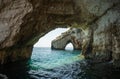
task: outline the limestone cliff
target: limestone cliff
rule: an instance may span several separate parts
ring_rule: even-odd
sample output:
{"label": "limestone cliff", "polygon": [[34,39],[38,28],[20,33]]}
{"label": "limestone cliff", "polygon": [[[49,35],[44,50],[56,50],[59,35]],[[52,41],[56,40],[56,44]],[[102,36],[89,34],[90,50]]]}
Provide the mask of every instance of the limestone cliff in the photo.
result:
{"label": "limestone cliff", "polygon": [[54,49],[60,50],[60,49],[64,50],[67,44],[72,43],[73,44],[73,48],[76,50],[78,50],[82,49],[82,43],[83,37],[83,33],[81,29],[73,28],[72,28],[67,31],[63,33],[55,39],[53,40],[51,44],[51,48]]}
{"label": "limestone cliff", "polygon": [[89,58],[93,60],[97,60],[94,62],[102,62],[109,61],[113,60],[117,65],[119,65],[120,59],[120,7],[120,0],[1,0],[0,3],[0,62],[3,63],[10,61],[13,61],[25,59],[29,58],[31,55],[32,50],[32,46],[37,42],[40,37],[44,35],[48,32],[55,28],[60,27],[64,27],[68,25],[70,25],[73,27],[78,27],[84,32],[84,36],[82,50],[86,58]]}

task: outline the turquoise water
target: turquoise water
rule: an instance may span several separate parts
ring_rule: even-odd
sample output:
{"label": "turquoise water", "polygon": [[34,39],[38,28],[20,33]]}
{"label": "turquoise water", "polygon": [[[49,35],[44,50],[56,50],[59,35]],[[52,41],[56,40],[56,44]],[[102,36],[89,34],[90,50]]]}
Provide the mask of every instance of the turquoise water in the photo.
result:
{"label": "turquoise water", "polygon": [[52,69],[53,68],[62,66],[66,64],[70,64],[76,61],[80,61],[81,57],[80,56],[80,51],[76,50],[74,51],[69,49],[67,50],[52,50],[49,48],[35,48],[34,47],[33,52],[31,59],[31,68],[32,66],[34,70],[34,68],[38,69],[36,68],[40,69],[44,69],[42,68],[47,69]]}
{"label": "turquoise water", "polygon": [[49,48],[34,48],[33,51],[31,59],[27,61],[23,61],[0,66],[0,79],[34,79],[120,79],[119,72],[120,74],[120,70],[117,69],[117,71],[114,69],[110,67],[111,66],[107,64],[107,66],[103,64],[91,65],[86,63],[83,56],[80,55],[81,51],[75,50],[52,50]]}

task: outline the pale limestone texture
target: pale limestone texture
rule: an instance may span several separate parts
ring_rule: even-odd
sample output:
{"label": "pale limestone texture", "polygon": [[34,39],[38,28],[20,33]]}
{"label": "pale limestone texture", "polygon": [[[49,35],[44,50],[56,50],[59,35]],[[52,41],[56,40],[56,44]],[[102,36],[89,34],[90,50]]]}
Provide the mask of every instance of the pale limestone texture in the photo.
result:
{"label": "pale limestone texture", "polygon": [[55,39],[52,41],[51,46],[52,49],[63,50],[64,50],[67,44],[72,43],[73,47],[75,50],[79,50],[82,49],[82,44],[83,36],[82,35],[84,34],[81,29],[73,28],[72,28],[67,31],[63,33]]}

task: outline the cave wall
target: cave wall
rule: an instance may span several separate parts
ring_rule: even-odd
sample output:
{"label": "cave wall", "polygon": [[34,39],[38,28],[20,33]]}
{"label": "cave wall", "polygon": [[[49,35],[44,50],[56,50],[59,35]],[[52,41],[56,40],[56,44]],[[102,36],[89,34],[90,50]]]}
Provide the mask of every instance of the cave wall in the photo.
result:
{"label": "cave wall", "polygon": [[85,57],[91,59],[96,61],[94,62],[100,62],[109,61],[113,60],[115,62],[119,62],[120,58],[120,47],[119,43],[120,33],[120,0],[1,0],[0,3],[0,62],[3,63],[10,61],[14,61],[19,60],[30,58],[32,50],[33,45],[39,40],[39,38],[46,34],[48,32],[58,27],[64,27],[68,26],[81,28],[84,33],[84,36],[82,50],[84,56],[85,54]]}
{"label": "cave wall", "polygon": [[86,33],[86,38],[84,40],[83,50],[83,54],[84,54],[86,58],[92,59],[92,61],[97,62],[101,62],[112,61],[117,63],[118,66],[119,62],[118,64],[120,56],[120,42],[119,44],[120,38],[120,20],[119,22],[120,18],[120,1],[118,0],[114,1],[110,0],[102,1],[98,0],[94,0],[88,1],[89,0],[84,0],[83,3],[82,3],[84,7],[86,6],[87,11],[91,14],[89,15],[93,14],[95,17],[87,21],[87,25],[81,25],[83,26],[77,25],[82,28],[86,26],[88,28],[84,30],[87,34]]}
{"label": "cave wall", "polygon": [[[26,58],[26,59],[30,58],[30,56],[32,51],[31,49],[33,46],[39,39],[41,37],[47,33],[48,32],[58,27],[66,27],[67,24],[71,22],[72,22],[73,8],[71,2],[71,0],[63,0],[59,1],[55,0],[56,1],[48,0],[8,0],[1,0],[0,3],[1,4],[0,7],[0,60],[1,64],[10,61],[14,61],[21,60]],[[27,56],[23,55],[26,54],[29,56]],[[11,57],[14,55],[15,58]],[[24,53],[24,54],[20,54],[20,53]],[[26,50],[26,52],[23,51]],[[64,5],[67,4],[69,5]],[[30,49],[28,49],[29,47]],[[59,26],[56,26],[57,25]],[[19,56],[21,57],[18,57]]]}

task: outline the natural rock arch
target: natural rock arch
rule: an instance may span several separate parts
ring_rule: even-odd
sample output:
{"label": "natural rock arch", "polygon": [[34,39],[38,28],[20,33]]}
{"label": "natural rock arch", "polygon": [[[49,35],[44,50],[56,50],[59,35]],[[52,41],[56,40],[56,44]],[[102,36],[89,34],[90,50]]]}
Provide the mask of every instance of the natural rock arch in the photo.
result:
{"label": "natural rock arch", "polygon": [[[67,40],[66,42],[65,40],[63,44],[63,42],[57,43],[57,46],[54,45],[52,41],[52,44],[51,49],[60,50],[65,50],[66,47],[70,42],[73,46],[74,51],[76,49],[80,50],[79,49],[81,48],[75,48],[75,44],[72,42],[70,41],[72,40]],[[59,44],[62,43],[62,45]],[[54,40],[54,42],[55,42],[55,41]]]}
{"label": "natural rock arch", "polygon": [[65,50],[65,47],[70,43],[72,43],[73,47],[74,50],[75,48],[74,43],[71,42],[71,40],[63,41],[66,42],[61,45],[59,44],[62,42],[58,43],[57,42],[57,46],[54,46],[53,41],[52,44],[51,49],[60,50]]}
{"label": "natural rock arch", "polygon": [[[71,28],[71,29],[63,33],[55,39],[52,41],[51,46],[52,49],[63,50],[64,50],[66,46],[68,43],[72,43],[73,45],[74,50],[78,50],[82,49],[81,45],[82,47],[82,42],[81,44],[82,40],[82,36],[81,35],[78,39],[76,35],[80,35],[82,33],[80,29],[75,28]],[[78,32],[78,30],[79,30],[79,31]]]}
{"label": "natural rock arch", "polygon": [[73,44],[71,42],[67,44],[65,48],[65,50],[75,50]]}
{"label": "natural rock arch", "polygon": [[73,48],[74,51],[76,49],[74,43],[73,43],[70,41],[68,41],[65,46],[64,49],[66,49],[68,44],[72,44]]}

